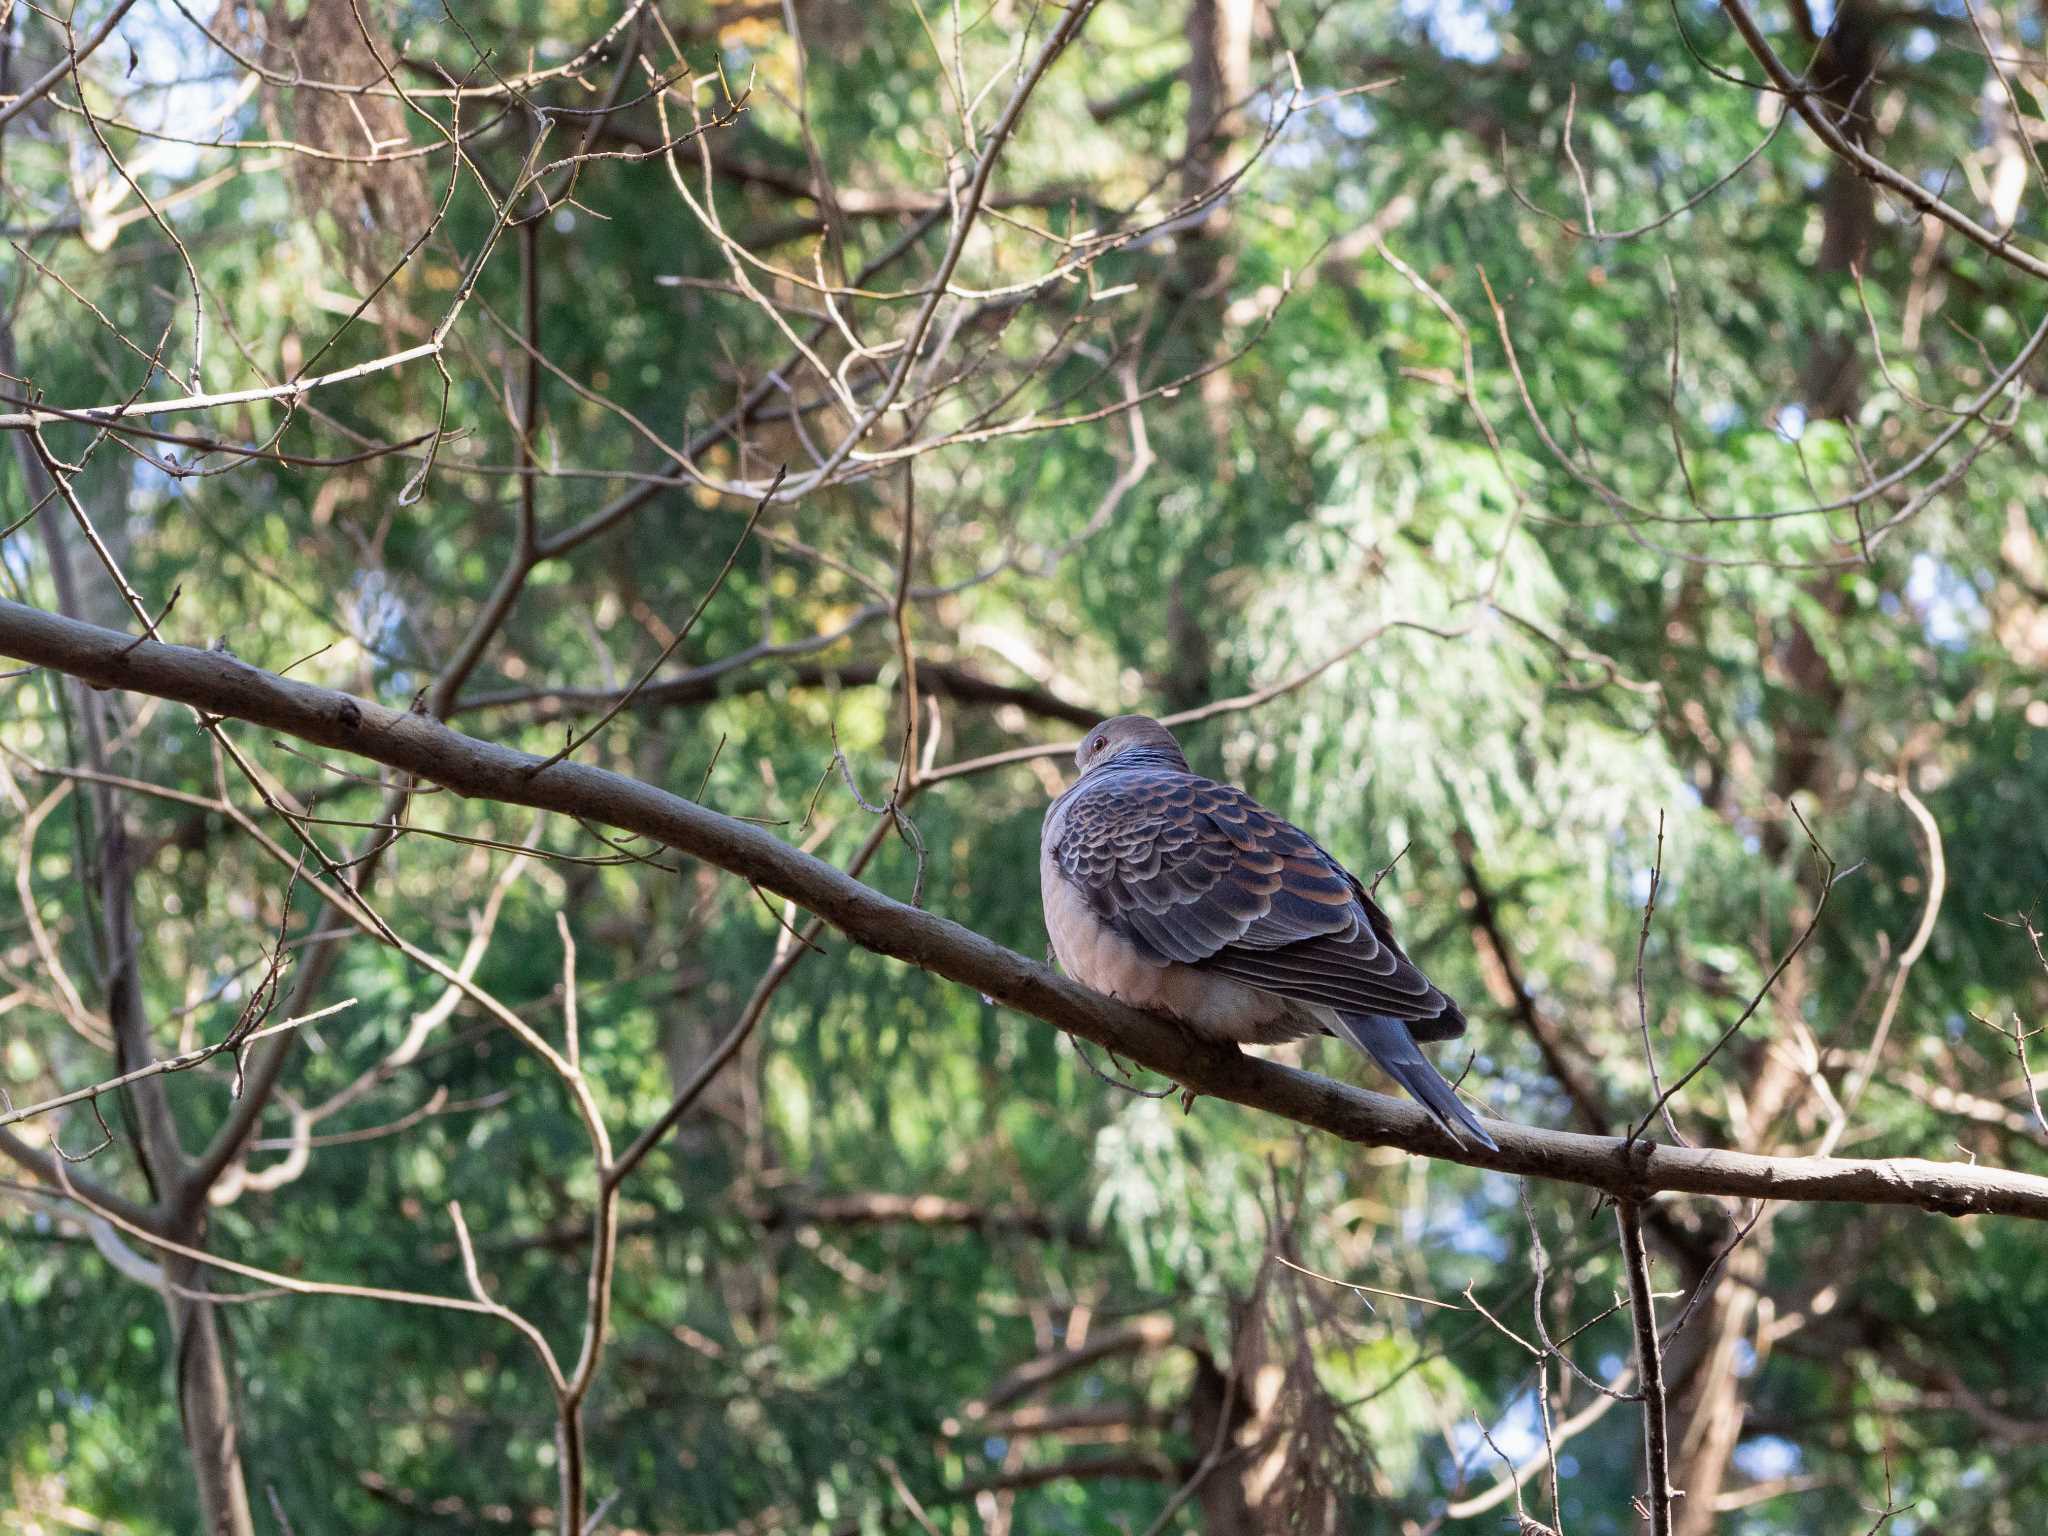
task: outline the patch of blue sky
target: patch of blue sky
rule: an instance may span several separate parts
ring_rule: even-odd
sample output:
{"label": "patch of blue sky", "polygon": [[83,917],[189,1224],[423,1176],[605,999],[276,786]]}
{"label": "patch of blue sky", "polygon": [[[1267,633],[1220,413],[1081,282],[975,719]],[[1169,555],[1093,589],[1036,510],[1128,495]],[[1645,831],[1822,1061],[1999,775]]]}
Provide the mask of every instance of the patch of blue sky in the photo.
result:
{"label": "patch of blue sky", "polygon": [[345,593],[344,601],[350,612],[349,629],[375,652],[397,650],[408,615],[404,599],[381,569],[361,568]]}
{"label": "patch of blue sky", "polygon": [[1932,645],[1954,651],[1965,648],[1989,624],[1989,615],[1974,584],[1964,574],[1930,554],[1923,552],[1914,555],[1904,590],[1905,600],[1917,614],[1923,634]]}
{"label": "patch of blue sky", "polygon": [[[1437,1216],[1426,1223],[1422,1239],[1425,1244],[1444,1247],[1461,1254],[1479,1257],[1496,1264],[1505,1262],[1510,1254],[1509,1244],[1491,1225],[1491,1213],[1463,1200],[1445,1205]],[[1500,1183],[1506,1199],[1496,1198],[1485,1201],[1487,1205],[1497,1207],[1514,1199],[1513,1181],[1502,1175],[1488,1174],[1484,1184]]]}
{"label": "patch of blue sky", "polygon": [[17,593],[26,587],[31,577],[33,562],[28,552],[30,541],[20,537],[14,537],[0,543],[0,562]]}
{"label": "patch of blue sky", "polygon": [[1326,155],[1325,147],[1312,135],[1300,131],[1299,126],[1294,125],[1280,135],[1266,151],[1264,157],[1266,164],[1278,171],[1298,171],[1307,170],[1321,163]]}
{"label": "patch of blue sky", "polygon": [[[126,505],[132,514],[143,514],[154,510],[164,500],[182,495],[181,482],[149,461],[137,459],[131,463]],[[160,368],[150,382],[164,373]]]}
{"label": "patch of blue sky", "polygon": [[[1285,125],[1262,156],[1269,167],[1281,170],[1303,170],[1321,163],[1329,152],[1320,130],[1326,111],[1299,115]],[[1246,115],[1255,124],[1272,124],[1289,109],[1289,93],[1276,94],[1262,91],[1254,94],[1247,106]],[[1303,100],[1311,100],[1323,92],[1316,87],[1305,85]]]}
{"label": "patch of blue sky", "polygon": [[[231,123],[236,98],[247,78],[239,71],[223,72],[220,50],[166,0],[142,0],[124,18],[97,58],[114,67],[117,76],[106,83],[120,95],[122,118],[145,129],[189,138],[235,138]],[[174,179],[191,176],[208,150],[202,145],[150,140],[139,158],[148,172]]]}
{"label": "patch of blue sky", "polygon": [[[1469,1468],[1483,1458],[1494,1459],[1494,1448],[1518,1464],[1538,1454],[1544,1447],[1542,1423],[1533,1391],[1525,1391],[1512,1400],[1504,1412],[1483,1430],[1474,1420],[1463,1420],[1450,1425],[1449,1438],[1458,1463]],[[1486,1445],[1489,1434],[1493,1445]]]}
{"label": "patch of blue sky", "polygon": [[1402,0],[1402,14],[1408,21],[1422,23],[1432,44],[1447,56],[1482,64],[1497,59],[1502,49],[1497,21],[1510,9],[1504,0]]}
{"label": "patch of blue sky", "polygon": [[1762,1435],[1743,1441],[1732,1454],[1731,1460],[1735,1467],[1753,1482],[1767,1482],[1796,1475],[1802,1467],[1803,1457],[1799,1445],[1781,1437]]}
{"label": "patch of blue sky", "polygon": [[1356,141],[1369,137],[1377,126],[1378,118],[1361,95],[1338,97],[1326,102],[1322,109],[1334,129],[1342,137]]}

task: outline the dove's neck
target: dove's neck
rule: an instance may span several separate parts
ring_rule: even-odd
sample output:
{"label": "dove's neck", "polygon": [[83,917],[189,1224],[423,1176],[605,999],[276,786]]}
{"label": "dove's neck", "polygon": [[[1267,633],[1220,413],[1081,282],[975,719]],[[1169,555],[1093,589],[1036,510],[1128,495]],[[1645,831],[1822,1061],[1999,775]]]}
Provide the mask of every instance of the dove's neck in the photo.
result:
{"label": "dove's neck", "polygon": [[1099,764],[1093,772],[1109,774],[1138,769],[1166,769],[1183,773],[1192,772],[1187,760],[1177,748],[1166,744],[1130,745]]}

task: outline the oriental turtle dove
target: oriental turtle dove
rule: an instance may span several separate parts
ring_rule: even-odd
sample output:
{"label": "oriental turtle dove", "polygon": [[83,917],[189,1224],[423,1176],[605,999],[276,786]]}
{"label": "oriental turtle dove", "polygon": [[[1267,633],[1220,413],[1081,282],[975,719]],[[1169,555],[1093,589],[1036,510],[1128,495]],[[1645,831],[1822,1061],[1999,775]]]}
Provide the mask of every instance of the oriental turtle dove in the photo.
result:
{"label": "oriental turtle dove", "polygon": [[1048,808],[1040,844],[1044,916],[1055,956],[1070,975],[1098,991],[1170,1017],[1211,1038],[1262,1045],[1323,1033],[1342,1035],[1370,1053],[1455,1140],[1497,1145],[1417,1046],[1462,1035],[1467,1023],[1456,1003],[1428,981],[1397,944],[1387,918],[1358,880],[1308,836],[1239,790],[1192,773],[1174,736],[1154,719],[1132,715],[1105,720],[1085,737],[1075,758],[1082,777]]}

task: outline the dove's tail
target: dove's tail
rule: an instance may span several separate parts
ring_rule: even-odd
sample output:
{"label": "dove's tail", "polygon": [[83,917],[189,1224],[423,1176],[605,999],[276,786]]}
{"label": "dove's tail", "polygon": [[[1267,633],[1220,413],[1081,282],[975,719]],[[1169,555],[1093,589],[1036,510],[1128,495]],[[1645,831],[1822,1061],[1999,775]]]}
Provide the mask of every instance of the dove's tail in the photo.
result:
{"label": "dove's tail", "polygon": [[1335,1015],[1343,1033],[1366,1051],[1403,1086],[1454,1140],[1472,1139],[1489,1150],[1499,1150],[1496,1143],[1419,1048],[1406,1022],[1389,1016],[1344,1012]]}

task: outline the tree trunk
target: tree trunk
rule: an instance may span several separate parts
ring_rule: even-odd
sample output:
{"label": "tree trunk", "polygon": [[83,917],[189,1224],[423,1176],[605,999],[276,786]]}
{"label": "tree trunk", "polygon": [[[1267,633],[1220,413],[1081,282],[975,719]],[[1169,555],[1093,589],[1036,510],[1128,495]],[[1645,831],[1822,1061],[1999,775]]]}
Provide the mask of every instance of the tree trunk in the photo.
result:
{"label": "tree trunk", "polygon": [[[1197,1355],[1195,1378],[1190,1397],[1191,1432],[1199,1459],[1189,1476],[1203,1476],[1196,1493],[1204,1536],[1258,1536],[1262,1526],[1234,1454],[1253,1413],[1244,1398],[1244,1383],[1233,1380],[1206,1351]],[[1212,1455],[1218,1459],[1204,1475],[1201,1469]]]}
{"label": "tree trunk", "polygon": [[[164,1296],[171,1325],[180,1412],[205,1530],[211,1536],[254,1536],[222,1331],[215,1306],[191,1298],[206,1292],[205,1266],[171,1254],[164,1264]],[[140,940],[134,901],[135,866],[116,790],[98,781],[86,789],[96,847],[79,853],[95,860],[100,903],[98,934],[101,978],[121,1071],[147,1066],[154,1054],[142,988]],[[181,1204],[189,1168],[163,1076],[127,1087],[118,1100],[136,1158],[165,1225],[183,1225],[171,1213]],[[37,522],[61,611],[73,618],[85,617],[87,598],[72,563],[73,530],[46,469],[17,434],[15,448],[24,484],[41,504]],[[95,773],[112,770],[108,750],[113,696],[71,683],[72,707],[80,735],[73,748]],[[20,375],[11,330],[0,322],[0,370]],[[173,1230],[187,1246],[199,1246],[196,1219],[191,1231]]]}
{"label": "tree trunk", "polygon": [[[1227,173],[1231,149],[1245,127],[1241,104],[1250,93],[1253,0],[1190,0],[1185,29],[1190,49],[1182,190],[1185,197],[1201,197]],[[1233,270],[1226,242],[1230,224],[1228,201],[1219,201],[1180,236],[1178,281],[1187,307],[1182,319],[1201,350],[1213,359],[1220,348],[1221,295]],[[1218,472],[1228,474],[1229,375],[1220,369],[1205,376],[1199,383],[1206,414],[1218,447]]]}
{"label": "tree trunk", "polygon": [[[1847,137],[1860,145],[1866,141],[1871,112],[1870,93],[1878,64],[1885,19],[1869,0],[1843,0],[1812,73],[1821,95]],[[1822,239],[1815,266],[1820,273],[1838,277],[1864,265],[1875,224],[1874,185],[1839,158],[1833,160],[1822,191]],[[1846,419],[1854,414],[1862,392],[1855,331],[1814,331],[1799,389],[1811,419]]]}
{"label": "tree trunk", "polygon": [[[1181,190],[1187,200],[1202,197],[1228,173],[1231,151],[1245,124],[1241,106],[1251,90],[1251,45],[1256,0],[1188,0],[1184,28],[1189,47]],[[1173,305],[1167,327],[1172,336],[1171,367],[1178,373],[1223,361],[1228,349],[1223,333],[1223,299],[1234,267],[1228,201],[1221,199],[1176,233],[1175,259],[1167,287]],[[1212,567],[1200,557],[1189,557],[1170,576],[1168,618],[1171,663],[1156,681],[1163,700],[1171,711],[1192,707],[1214,695],[1212,636],[1222,629],[1213,610]],[[1211,473],[1219,485],[1234,477],[1231,371],[1215,366],[1197,382],[1209,444]]]}
{"label": "tree trunk", "polygon": [[[1250,54],[1254,0],[1190,0],[1185,29],[1190,48],[1186,126],[1186,163],[1183,168],[1183,191],[1196,196],[1217,180],[1232,140],[1243,130],[1241,105],[1250,92]],[[1224,214],[1220,208],[1211,217],[1220,220]]]}
{"label": "tree trunk", "polygon": [[[1713,1536],[1718,1528],[1716,1503],[1726,1484],[1732,1457],[1743,1433],[1748,1407],[1745,1377],[1737,1373],[1743,1346],[1754,1332],[1772,1238],[1771,1211],[1765,1211],[1747,1239],[1728,1258],[1713,1278],[1711,1291],[1667,1358],[1672,1393],[1672,1484],[1686,1495],[1674,1504],[1673,1536]],[[1788,1052],[1765,1050],[1758,1053],[1759,1068],[1746,1086],[1752,1136],[1761,1148],[1774,1143],[1773,1128],[1804,1087],[1802,1074]],[[1802,966],[1788,973],[1789,996],[1799,996]],[[1704,1269],[1688,1276],[1688,1290],[1700,1283]]]}
{"label": "tree trunk", "polygon": [[208,1536],[255,1536],[240,1451],[238,1421],[218,1306],[195,1297],[206,1292],[205,1266],[173,1256],[165,1263],[165,1299],[173,1330],[181,1424],[195,1480],[203,1528]]}

